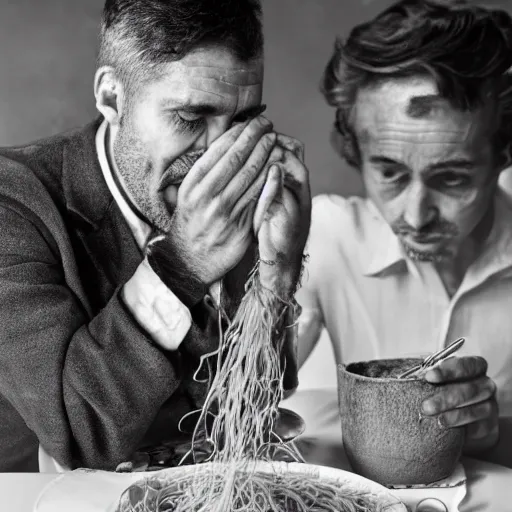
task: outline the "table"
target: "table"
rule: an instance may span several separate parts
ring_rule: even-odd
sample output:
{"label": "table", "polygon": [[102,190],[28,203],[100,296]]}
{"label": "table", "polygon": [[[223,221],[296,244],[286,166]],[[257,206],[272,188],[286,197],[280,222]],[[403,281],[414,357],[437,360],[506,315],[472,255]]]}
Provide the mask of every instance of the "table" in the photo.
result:
{"label": "table", "polygon": [[[298,413],[305,419],[307,427],[301,439],[300,444],[307,462],[345,469],[350,468],[341,444],[341,428],[338,410],[336,389],[316,389],[314,390],[302,390],[283,402],[283,406],[293,410]],[[510,512],[512,508],[512,470],[499,465],[468,458],[462,458],[468,479],[467,494],[460,508],[460,512]],[[56,474],[19,474],[0,474],[0,495],[4,501],[0,504],[0,509],[12,512],[32,512],[38,496],[48,484],[56,478]]]}

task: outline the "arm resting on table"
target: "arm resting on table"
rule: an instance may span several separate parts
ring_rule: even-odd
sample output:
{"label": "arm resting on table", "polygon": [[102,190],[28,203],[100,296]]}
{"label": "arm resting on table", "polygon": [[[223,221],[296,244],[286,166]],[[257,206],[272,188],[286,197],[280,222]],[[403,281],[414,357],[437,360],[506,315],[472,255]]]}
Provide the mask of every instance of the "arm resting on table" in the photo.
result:
{"label": "arm resting on table", "polygon": [[1,207],[0,212],[0,314],[0,351],[0,384],[2,392],[16,408],[50,455],[63,465],[70,467],[84,466],[94,468],[112,469],[131,454],[150,426],[160,408],[176,391],[180,383],[180,352],[165,352],[155,345],[146,331],[142,329],[120,297],[121,287],[116,291],[104,309],[91,319],[73,292],[67,285],[57,246],[48,231],[23,210]]}

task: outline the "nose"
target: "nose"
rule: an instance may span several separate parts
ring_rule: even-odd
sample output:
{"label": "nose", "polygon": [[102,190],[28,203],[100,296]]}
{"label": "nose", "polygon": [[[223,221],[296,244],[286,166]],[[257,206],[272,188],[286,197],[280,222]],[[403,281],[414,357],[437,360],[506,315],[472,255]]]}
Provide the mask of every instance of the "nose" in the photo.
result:
{"label": "nose", "polygon": [[404,217],[405,222],[413,228],[419,231],[427,226],[437,218],[438,214],[438,208],[433,202],[430,190],[421,182],[412,182],[407,196]]}

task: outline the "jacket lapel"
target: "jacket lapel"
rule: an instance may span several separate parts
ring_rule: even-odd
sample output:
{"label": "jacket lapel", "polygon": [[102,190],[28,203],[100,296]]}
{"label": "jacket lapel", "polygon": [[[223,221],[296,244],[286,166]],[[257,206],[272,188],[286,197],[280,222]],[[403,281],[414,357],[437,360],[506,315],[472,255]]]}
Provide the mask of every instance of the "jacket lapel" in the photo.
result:
{"label": "jacket lapel", "polygon": [[129,279],[142,260],[142,255],[130,230],[111,194],[104,179],[97,156],[95,139],[97,130],[102,120],[101,118],[81,130],[70,136],[65,146],[63,156],[63,186],[69,222],[68,228],[82,281],[94,311],[102,309],[114,293],[116,288]]}

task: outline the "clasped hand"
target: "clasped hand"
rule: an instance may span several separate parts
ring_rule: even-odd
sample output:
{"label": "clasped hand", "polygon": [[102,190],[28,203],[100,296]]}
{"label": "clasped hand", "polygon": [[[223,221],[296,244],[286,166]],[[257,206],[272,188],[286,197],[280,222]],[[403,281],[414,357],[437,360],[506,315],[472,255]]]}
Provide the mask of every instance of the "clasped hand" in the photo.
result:
{"label": "clasped hand", "polygon": [[435,368],[428,371],[423,378],[429,382],[439,386],[439,391],[433,396],[422,403],[422,414],[430,416],[437,416],[439,424],[446,428],[457,427],[465,427],[466,433],[465,453],[471,454],[491,448],[497,443],[499,435],[499,422],[498,407],[496,399],[496,385],[487,375],[487,362],[481,357],[450,357]]}
{"label": "clasped hand", "polygon": [[302,162],[303,152],[301,144],[294,139],[274,133],[272,123],[261,116],[247,122],[235,125],[215,141],[192,167],[179,188],[176,207],[172,215],[169,232],[158,238],[158,253],[171,255],[176,256],[186,273],[196,280],[209,285],[221,279],[242,260],[254,238],[257,217],[260,258],[277,263],[273,268],[262,270],[261,279],[278,293],[288,294],[295,286],[309,229],[311,201],[307,169]]}

